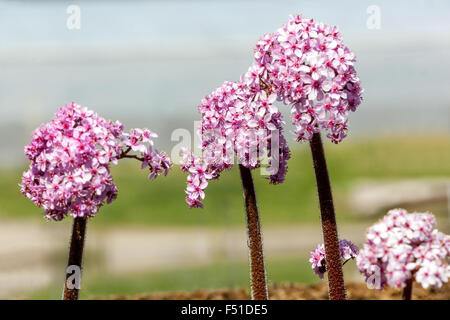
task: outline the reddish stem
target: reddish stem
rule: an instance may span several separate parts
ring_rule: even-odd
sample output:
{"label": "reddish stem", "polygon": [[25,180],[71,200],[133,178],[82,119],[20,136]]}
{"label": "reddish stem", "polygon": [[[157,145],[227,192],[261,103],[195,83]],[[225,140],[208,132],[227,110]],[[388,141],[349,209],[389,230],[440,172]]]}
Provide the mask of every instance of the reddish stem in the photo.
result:
{"label": "reddish stem", "polygon": [[249,253],[251,287],[251,295],[253,300],[268,300],[268,293],[262,241],[261,228],[260,221],[255,192],[251,171],[247,168],[241,165],[239,165],[240,172],[242,183],[246,213],[247,230]]}
{"label": "reddish stem", "polygon": [[406,285],[404,289],[403,290],[402,296],[404,300],[411,300],[412,298],[413,280],[412,276],[410,279],[406,280]]}
{"label": "reddish stem", "polygon": [[143,157],[139,157],[135,155],[131,155],[127,154],[133,149],[130,147],[129,146],[126,150],[122,151],[118,158],[119,159],[128,158],[132,158],[141,161],[141,162],[145,160],[144,159]]}
{"label": "reddish stem", "polygon": [[[86,231],[87,219],[85,218],[76,217],[73,222],[72,235],[70,245],[68,263],[67,265],[65,282],[63,294],[63,300],[78,300],[79,292],[79,288],[73,285],[78,282],[79,284],[82,279],[78,279],[75,283],[71,282],[72,277],[82,276],[78,271],[81,272],[83,256],[85,237]],[[73,268],[73,266],[78,270],[72,270],[75,274],[68,273],[69,267]],[[70,281],[73,287],[68,287],[69,283]]]}
{"label": "reddish stem", "polygon": [[144,158],[143,157],[139,157],[135,155],[129,155],[125,154],[123,155],[118,159],[129,158],[130,158],[138,160],[142,162],[143,160],[144,162]]}
{"label": "reddish stem", "polygon": [[325,155],[321,139],[320,133],[314,133],[310,145],[314,166],[320,206],[322,227],[326,257],[326,268],[328,275],[329,297],[332,300],[346,300],[346,292],[343,274],[341,256],[340,252],[337,227],[331,189],[330,181],[328,173]]}

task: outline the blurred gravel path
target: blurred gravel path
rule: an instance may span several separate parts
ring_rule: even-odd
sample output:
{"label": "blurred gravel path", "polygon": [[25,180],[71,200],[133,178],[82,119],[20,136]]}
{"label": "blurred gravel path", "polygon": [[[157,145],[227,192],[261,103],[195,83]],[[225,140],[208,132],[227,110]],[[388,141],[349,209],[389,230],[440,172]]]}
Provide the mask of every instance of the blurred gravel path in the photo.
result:
{"label": "blurred gravel path", "polygon": [[[242,261],[247,259],[246,230],[234,227],[229,229],[219,228],[148,228],[144,227],[132,228],[103,228],[88,225],[88,237],[86,249],[86,265],[90,272],[124,273],[145,270],[160,270],[179,265],[198,265],[211,263],[220,259]],[[69,221],[57,224],[40,221],[18,221],[2,220],[0,224],[0,298],[15,296],[43,287],[54,281],[63,281],[63,272],[67,257],[67,249],[71,227]],[[293,257],[309,251],[321,241],[320,226],[299,226],[265,227],[263,237],[266,257]],[[358,243],[362,242],[367,224],[340,225],[340,234],[342,238],[348,238]]]}

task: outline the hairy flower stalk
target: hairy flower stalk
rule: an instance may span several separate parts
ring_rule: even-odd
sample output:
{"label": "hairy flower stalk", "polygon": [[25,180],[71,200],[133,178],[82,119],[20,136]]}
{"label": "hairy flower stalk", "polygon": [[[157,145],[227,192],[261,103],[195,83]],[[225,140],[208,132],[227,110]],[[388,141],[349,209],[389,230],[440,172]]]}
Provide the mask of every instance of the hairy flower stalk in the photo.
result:
{"label": "hairy flower stalk", "polygon": [[[142,168],[148,167],[150,172],[149,178],[153,179],[162,174],[166,175],[172,164],[167,155],[152,149],[153,139],[157,135],[147,129],[133,129],[128,133],[124,132],[124,126],[119,122],[107,121],[88,109],[73,103],[59,109],[54,119],[38,128],[33,134],[31,143],[25,147],[25,153],[30,161],[29,169],[22,175],[21,192],[38,206],[45,210],[45,217],[50,220],[60,221],[70,213],[74,218],[67,271],[74,269],[76,274],[72,276],[67,274],[63,294],[63,299],[73,300],[78,298],[80,279],[76,279],[81,271],[87,219],[93,217],[104,204],[108,204],[117,198],[117,189],[110,172],[110,164],[117,164],[120,159],[131,158],[142,162]],[[74,282],[69,284],[69,280]]]}
{"label": "hairy flower stalk", "polygon": [[328,273],[329,294],[330,300],[346,300],[346,293],[342,267],[341,258],[336,220],[331,188],[324,151],[320,135],[320,133],[314,133],[310,143],[316,179],[320,207],[322,227],[326,256],[326,266]]}
{"label": "hairy flower stalk", "polygon": [[[204,191],[209,181],[218,179],[222,171],[231,168],[234,164],[235,155],[239,164],[245,203],[248,237],[252,298],[257,299],[268,299],[268,294],[260,224],[255,192],[250,170],[262,167],[263,153],[273,155],[269,161],[268,178],[271,184],[283,183],[287,168],[287,161],[291,155],[282,134],[282,121],[280,112],[272,104],[276,97],[261,89],[257,81],[257,74],[251,69],[242,76],[240,81],[235,83],[227,82],[203,99],[199,107],[202,117],[199,133],[202,139],[202,157],[196,157],[189,151],[185,150],[183,154],[182,170],[188,173],[186,193],[186,201],[191,208],[202,207],[205,195]],[[271,140],[275,140],[280,143],[273,146]]]}
{"label": "hairy flower stalk", "polygon": [[[87,218],[76,217],[74,219],[68,259],[67,267],[76,266],[81,272],[82,266],[83,254],[87,222]],[[69,283],[71,274],[66,272],[66,279],[63,292],[63,300],[78,300],[79,292],[79,288]]]}
{"label": "hairy flower stalk", "polygon": [[244,201],[246,213],[246,218],[248,239],[251,286],[251,296],[253,300],[268,300],[268,292],[266,274],[263,252],[263,247],[261,230],[260,219],[257,204],[255,191],[252,177],[251,170],[239,164],[240,173],[244,196]]}

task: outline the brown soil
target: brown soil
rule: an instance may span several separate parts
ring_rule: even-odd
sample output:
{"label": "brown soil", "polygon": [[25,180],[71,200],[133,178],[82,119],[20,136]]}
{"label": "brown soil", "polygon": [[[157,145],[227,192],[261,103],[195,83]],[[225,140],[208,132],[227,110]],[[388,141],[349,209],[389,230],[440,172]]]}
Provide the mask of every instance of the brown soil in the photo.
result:
{"label": "brown soil", "polygon": [[[176,292],[164,292],[148,294],[140,294],[132,296],[121,296],[119,295],[107,297],[106,299],[120,300],[234,300],[249,299],[249,289],[203,289],[189,292],[178,291]],[[328,290],[325,282],[312,285],[305,285],[293,283],[280,285],[276,284],[269,287],[269,294],[271,299],[276,300],[315,300],[328,299]],[[382,290],[369,290],[364,283],[351,282],[346,284],[347,288],[348,299],[359,300],[363,299],[370,300],[384,300],[401,299],[401,290],[388,289]],[[413,299],[424,300],[450,300],[450,283],[446,283],[441,289],[430,289],[426,290],[416,284],[413,289]]]}

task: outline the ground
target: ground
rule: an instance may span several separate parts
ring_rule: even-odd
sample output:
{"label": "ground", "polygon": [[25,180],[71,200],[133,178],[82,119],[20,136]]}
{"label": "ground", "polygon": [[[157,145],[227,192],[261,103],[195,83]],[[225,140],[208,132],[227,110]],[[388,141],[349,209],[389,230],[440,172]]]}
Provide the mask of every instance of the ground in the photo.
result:
{"label": "ground", "polygon": [[[183,291],[169,292],[164,292],[149,294],[141,294],[130,296],[119,296],[97,297],[97,299],[128,299],[151,300],[223,300],[250,299],[248,289],[241,288],[238,289],[197,290],[188,292]],[[326,282],[323,282],[311,285],[304,285],[296,283],[276,284],[269,287],[269,295],[272,300],[319,300],[328,299],[328,290]],[[396,300],[401,299],[401,289],[370,290],[364,283],[352,282],[346,283],[348,298],[352,300],[358,300],[362,299],[367,300]],[[445,286],[439,289],[432,289],[426,290],[416,284],[413,290],[413,299],[424,300],[450,300],[450,285],[448,282]]]}

